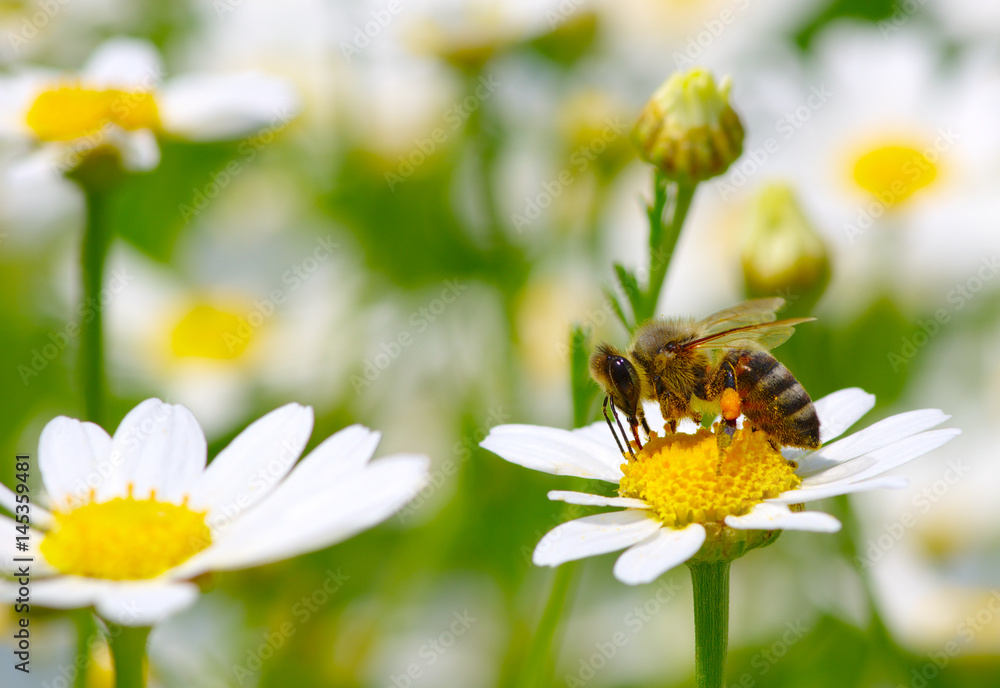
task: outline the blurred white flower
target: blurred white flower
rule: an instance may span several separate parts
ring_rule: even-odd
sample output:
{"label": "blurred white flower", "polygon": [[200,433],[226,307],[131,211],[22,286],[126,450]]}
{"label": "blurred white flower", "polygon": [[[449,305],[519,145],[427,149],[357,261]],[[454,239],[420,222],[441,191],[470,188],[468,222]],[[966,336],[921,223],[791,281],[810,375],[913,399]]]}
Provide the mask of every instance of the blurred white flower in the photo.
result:
{"label": "blurred white flower", "polygon": [[[549,473],[602,480],[619,485],[619,497],[609,497],[579,492],[551,491],[548,498],[578,505],[625,507],[623,511],[604,513],[569,521],[550,531],[537,545],[533,559],[536,565],[556,566],[569,561],[625,549],[614,567],[614,577],[629,585],[651,582],[668,570],[696,555],[708,538],[710,547],[746,548],[746,543],[733,544],[731,531],[798,530],[833,533],[841,527],[836,518],[824,513],[793,510],[791,506],[839,495],[906,486],[905,479],[881,475],[936,448],[960,433],[957,429],[927,430],[949,418],[940,411],[927,409],[895,415],[842,440],[813,451],[785,450],[783,457],[773,452],[768,456],[752,446],[754,435],[761,447],[768,446],[761,434],[739,431],[724,459],[720,459],[715,436],[704,430],[694,434],[695,424],[687,421],[676,446],[651,438],[636,460],[625,460],[603,421],[574,431],[527,425],[506,425],[493,429],[481,446],[513,463]],[[838,391],[816,402],[823,442],[835,439],[873,407],[875,397],[856,388]],[[645,412],[654,414],[653,427],[663,427],[655,404],[649,404]]]}
{"label": "blurred white flower", "polygon": [[718,187],[724,198],[735,191],[755,188],[760,171],[796,180],[805,204],[839,250],[835,278],[845,285],[866,283],[858,275],[889,272],[899,281],[916,278],[922,284],[974,268],[982,256],[1000,249],[996,220],[1000,206],[995,190],[999,173],[1000,133],[989,114],[1000,105],[1000,84],[981,59],[960,59],[947,66],[933,38],[909,26],[885,37],[874,26],[840,23],[829,28],[816,40],[816,68],[800,76],[801,98],[773,125],[749,139],[744,157]]}
{"label": "blurred white flower", "polygon": [[[380,523],[411,499],[427,481],[429,461],[424,455],[396,455],[369,463],[381,435],[357,424],[333,434],[295,466],[313,428],[312,409],[291,403],[263,416],[243,431],[206,467],[206,439],[194,416],[184,407],[149,398],[127,414],[112,437],[97,425],[62,416],[49,421],[40,436],[38,458],[48,509],[32,504],[30,529],[26,556],[32,556],[31,603],[54,608],[94,607],[103,618],[123,625],[148,626],[194,602],[199,588],[189,580],[208,571],[253,567],[327,547]],[[4,538],[2,568],[7,575],[17,574],[16,521],[0,515]],[[16,494],[0,486],[0,505],[17,514]],[[17,582],[0,582],[0,597],[12,599],[18,596]]]}
{"label": "blurred white flower", "polygon": [[358,285],[356,275],[330,234],[310,242],[264,242],[248,249],[245,239],[240,247],[214,247],[196,241],[187,264],[192,269],[184,276],[165,270],[132,251],[119,249],[109,262],[109,281],[122,274],[129,281],[108,300],[107,315],[109,373],[123,388],[137,394],[155,390],[193,410],[211,438],[228,431],[251,411],[255,398],[292,394],[322,409],[347,390],[347,376],[358,352],[352,338]]}
{"label": "blurred white flower", "polygon": [[912,20],[922,7],[953,37],[962,40],[982,40],[986,42],[995,42],[1000,26],[1000,4],[973,0],[907,0],[898,4],[895,14],[879,23],[880,30],[887,36],[901,29]]}
{"label": "blurred white flower", "polygon": [[[602,19],[611,27],[607,32],[611,50],[630,65],[631,71],[652,80],[654,86],[665,79],[671,72],[701,66],[727,74],[746,60],[747,55],[778,49],[786,42],[785,36],[790,35],[820,9],[818,0],[701,0],[697,2],[682,0],[600,0],[596,3]],[[574,5],[562,3],[557,15],[563,22],[574,14],[565,7],[581,7],[579,2]]]}
{"label": "blurred white flower", "polygon": [[53,172],[71,170],[96,147],[109,146],[119,150],[124,168],[136,171],[152,169],[159,163],[158,135],[173,136],[196,141],[235,138],[279,120],[286,123],[298,110],[298,98],[291,86],[282,80],[259,73],[217,74],[208,71],[182,75],[163,82],[165,71],[155,47],[147,41],[127,38],[113,38],[100,45],[78,73],[62,73],[52,70],[24,67],[0,81],[0,137],[25,149],[38,148],[30,157],[29,170]]}

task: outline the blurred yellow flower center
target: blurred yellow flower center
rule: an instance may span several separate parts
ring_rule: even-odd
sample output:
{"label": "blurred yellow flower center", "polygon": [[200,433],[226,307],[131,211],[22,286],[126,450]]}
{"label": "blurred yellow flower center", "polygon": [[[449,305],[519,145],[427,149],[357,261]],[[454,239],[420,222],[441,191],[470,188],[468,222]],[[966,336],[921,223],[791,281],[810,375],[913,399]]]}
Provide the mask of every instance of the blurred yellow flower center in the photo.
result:
{"label": "blurred yellow flower center", "polygon": [[865,153],[858,158],[854,166],[853,177],[857,184],[874,195],[887,206],[895,205],[904,201],[920,189],[932,183],[937,175],[937,167],[925,154],[914,148],[906,146],[892,145],[875,149]]}
{"label": "blurred yellow flower center", "polygon": [[186,506],[157,501],[154,494],[147,499],[135,499],[130,495],[100,503],[88,502],[65,511],[54,511],[55,524],[41,542],[40,549],[47,561],[64,574],[115,580],[128,580],[153,578],[178,565],[211,544],[211,534],[205,520],[206,512],[193,511]]}
{"label": "blurred yellow flower center", "polygon": [[41,141],[67,141],[96,134],[111,123],[127,130],[135,130],[145,128],[156,129],[160,125],[158,109],[152,93],[145,91],[128,92],[114,89],[90,89],[77,85],[62,85],[41,93],[30,107],[25,121]]}
{"label": "blurred yellow flower center", "polygon": [[174,328],[171,339],[171,347],[175,356],[227,360],[232,360],[241,356],[249,343],[253,329],[244,317],[233,312],[224,310],[208,304],[199,304],[186,313]]}
{"label": "blurred yellow flower center", "polygon": [[633,460],[621,465],[624,475],[619,486],[620,496],[643,499],[666,527],[680,528],[692,523],[721,522],[728,515],[744,515],[756,504],[798,486],[800,481],[782,455],[772,448],[763,433],[738,430],[721,459],[716,436],[705,428],[692,435],[680,433],[659,437],[652,437]]}

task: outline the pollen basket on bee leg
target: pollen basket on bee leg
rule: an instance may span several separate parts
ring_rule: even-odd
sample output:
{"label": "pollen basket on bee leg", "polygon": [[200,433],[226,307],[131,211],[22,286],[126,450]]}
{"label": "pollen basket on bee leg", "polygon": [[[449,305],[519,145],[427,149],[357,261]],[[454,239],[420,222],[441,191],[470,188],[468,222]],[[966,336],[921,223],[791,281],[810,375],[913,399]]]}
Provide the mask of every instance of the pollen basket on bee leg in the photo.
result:
{"label": "pollen basket on bee leg", "polygon": [[722,393],[720,401],[722,415],[725,420],[730,421],[734,421],[738,418],[742,411],[742,404],[738,392],[734,389],[730,388],[726,388]]}

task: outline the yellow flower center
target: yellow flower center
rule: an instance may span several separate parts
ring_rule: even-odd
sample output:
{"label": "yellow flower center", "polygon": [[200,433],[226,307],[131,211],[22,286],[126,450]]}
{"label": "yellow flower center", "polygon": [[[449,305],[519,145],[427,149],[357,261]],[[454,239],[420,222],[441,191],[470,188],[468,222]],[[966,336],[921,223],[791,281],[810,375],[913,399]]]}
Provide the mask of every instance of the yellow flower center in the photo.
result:
{"label": "yellow flower center", "polygon": [[928,186],[936,179],[938,171],[935,162],[931,160],[923,153],[915,148],[901,145],[890,145],[871,150],[861,155],[855,163],[853,171],[854,181],[862,188],[872,193],[887,206],[892,206],[903,202],[920,189]]}
{"label": "yellow flower center", "polygon": [[144,128],[157,129],[160,123],[157,105],[152,93],[147,91],[128,92],[115,89],[90,89],[77,85],[62,85],[40,93],[27,112],[26,123],[41,141],[67,141],[96,134],[111,123],[127,130],[135,130]]}
{"label": "yellow flower center", "polygon": [[53,511],[54,524],[39,546],[47,561],[64,574],[116,580],[129,580],[153,578],[178,565],[211,544],[211,534],[205,520],[206,512],[191,511],[185,503],[180,505],[157,501],[154,494],[146,499],[135,499],[130,495],[99,503],[91,501],[72,507],[65,511]]}
{"label": "yellow flower center", "polygon": [[237,313],[206,304],[198,304],[182,317],[174,329],[171,338],[171,348],[174,356],[226,360],[238,359],[244,352],[249,343],[253,330],[248,321]]}
{"label": "yellow flower center", "polygon": [[727,515],[744,515],[756,504],[798,486],[800,481],[782,455],[772,448],[763,433],[740,430],[736,432],[728,449],[720,453],[716,435],[704,428],[692,435],[680,433],[659,437],[654,435],[633,460],[621,465],[624,475],[619,486],[620,496],[643,499],[666,527],[682,528],[691,523],[722,522]]}

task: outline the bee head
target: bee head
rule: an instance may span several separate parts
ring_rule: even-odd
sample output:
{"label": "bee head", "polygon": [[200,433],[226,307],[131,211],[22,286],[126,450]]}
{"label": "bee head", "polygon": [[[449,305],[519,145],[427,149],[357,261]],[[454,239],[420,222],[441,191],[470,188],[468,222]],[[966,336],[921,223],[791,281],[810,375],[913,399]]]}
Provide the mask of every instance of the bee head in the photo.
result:
{"label": "bee head", "polygon": [[615,348],[606,344],[600,344],[592,355],[589,362],[590,371],[592,376],[610,398],[614,405],[627,415],[632,422],[637,416],[641,392],[641,381],[635,366]]}

